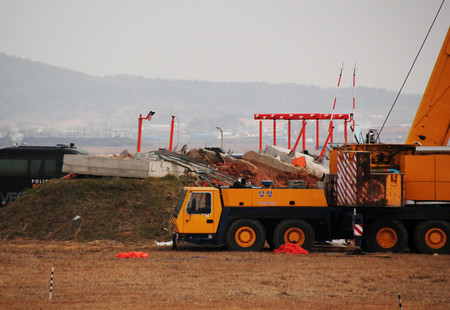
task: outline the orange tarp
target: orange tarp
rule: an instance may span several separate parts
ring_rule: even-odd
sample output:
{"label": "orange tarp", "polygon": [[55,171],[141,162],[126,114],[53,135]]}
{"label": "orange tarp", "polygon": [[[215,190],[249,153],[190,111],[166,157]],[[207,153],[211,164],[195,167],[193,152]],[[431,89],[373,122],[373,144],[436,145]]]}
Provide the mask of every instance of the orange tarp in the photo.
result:
{"label": "orange tarp", "polygon": [[146,258],[150,255],[148,253],[142,252],[123,252],[125,253],[120,253],[115,256],[118,258]]}
{"label": "orange tarp", "polygon": [[301,156],[301,157],[294,158],[291,162],[291,164],[295,166],[306,167],[306,161],[305,157]]}
{"label": "orange tarp", "polygon": [[309,254],[309,252],[301,247],[295,244],[291,243],[288,243],[281,245],[279,248],[274,250],[273,252],[276,253],[298,254]]}

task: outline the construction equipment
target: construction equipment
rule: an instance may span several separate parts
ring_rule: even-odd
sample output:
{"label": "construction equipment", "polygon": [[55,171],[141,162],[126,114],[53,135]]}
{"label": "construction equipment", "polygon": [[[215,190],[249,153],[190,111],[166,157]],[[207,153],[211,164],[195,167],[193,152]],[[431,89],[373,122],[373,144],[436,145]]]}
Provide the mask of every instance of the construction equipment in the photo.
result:
{"label": "construction equipment", "polygon": [[285,243],[294,243],[309,251],[315,242],[337,239],[350,239],[362,233],[363,248],[373,252],[401,252],[406,249],[423,253],[446,253],[450,251],[450,151],[447,145],[450,133],[450,27],[412,126],[406,144],[385,144],[373,143],[344,145],[333,149],[330,154],[330,170],[324,181],[320,182],[317,189],[293,188],[272,188],[268,182],[261,187],[246,186],[245,180],[230,187],[188,187],[184,189],[172,216],[172,222],[175,228],[173,243],[181,240],[201,245],[226,245],[230,250],[257,251],[262,249],[266,241],[270,247],[276,248]]}

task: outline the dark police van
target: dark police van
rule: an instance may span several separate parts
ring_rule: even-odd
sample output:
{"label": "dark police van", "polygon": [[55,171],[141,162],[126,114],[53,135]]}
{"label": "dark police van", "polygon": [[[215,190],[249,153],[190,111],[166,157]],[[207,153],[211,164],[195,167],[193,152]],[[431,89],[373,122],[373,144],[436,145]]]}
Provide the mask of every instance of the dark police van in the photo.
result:
{"label": "dark police van", "polygon": [[65,154],[74,154],[89,155],[85,151],[77,149],[73,144],[68,145],[48,146],[21,146],[2,148],[0,150],[0,195],[1,207],[14,200],[27,188],[31,188],[43,183],[52,178],[61,178],[66,174],[62,172],[63,158]]}

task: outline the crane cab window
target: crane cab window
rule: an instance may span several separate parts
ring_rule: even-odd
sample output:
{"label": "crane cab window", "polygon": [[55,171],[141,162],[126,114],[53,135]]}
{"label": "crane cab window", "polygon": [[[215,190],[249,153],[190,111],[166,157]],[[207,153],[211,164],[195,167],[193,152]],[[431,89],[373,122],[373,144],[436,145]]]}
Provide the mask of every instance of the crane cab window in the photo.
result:
{"label": "crane cab window", "polygon": [[212,197],[211,193],[205,192],[194,192],[190,194],[189,201],[187,205],[186,210],[187,214],[210,214],[211,212],[211,201],[212,201],[211,197]]}

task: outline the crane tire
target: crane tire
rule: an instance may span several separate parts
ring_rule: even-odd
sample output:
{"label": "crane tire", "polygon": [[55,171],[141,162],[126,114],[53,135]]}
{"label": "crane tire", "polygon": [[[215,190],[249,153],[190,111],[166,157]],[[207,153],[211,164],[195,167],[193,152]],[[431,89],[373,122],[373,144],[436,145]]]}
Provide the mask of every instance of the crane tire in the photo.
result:
{"label": "crane tire", "polygon": [[276,227],[273,233],[273,239],[275,248],[279,248],[282,244],[289,243],[297,244],[297,245],[310,252],[314,244],[315,238],[314,229],[307,221],[303,220],[282,220]]}
{"label": "crane tire", "polygon": [[403,251],[406,247],[408,243],[408,234],[404,224],[397,220],[380,220],[372,223],[369,227],[366,237],[366,243],[368,248],[370,252],[388,252],[399,253]]}
{"label": "crane tire", "polygon": [[414,232],[414,243],[418,251],[422,253],[429,254],[437,254],[448,253],[450,250],[450,226],[449,222],[436,220],[422,221],[416,228]]}
{"label": "crane tire", "polygon": [[266,234],[265,230],[263,226],[258,220],[244,219],[238,219],[233,222],[230,226],[227,232],[226,239],[226,245],[229,250],[238,251],[260,251],[264,246],[266,238]]}

